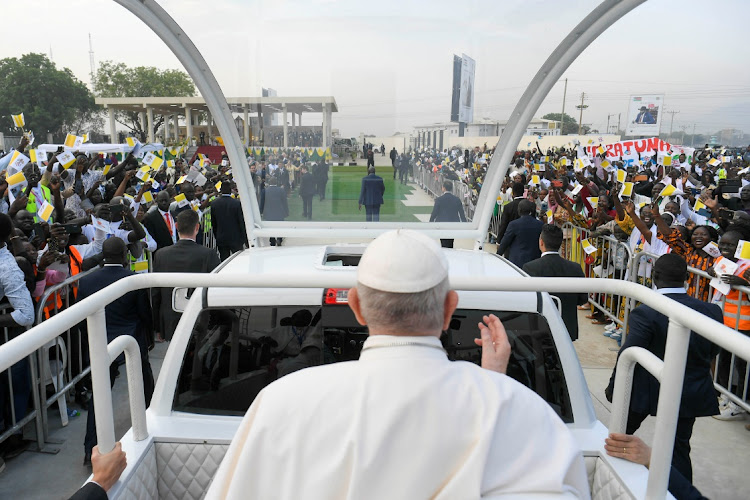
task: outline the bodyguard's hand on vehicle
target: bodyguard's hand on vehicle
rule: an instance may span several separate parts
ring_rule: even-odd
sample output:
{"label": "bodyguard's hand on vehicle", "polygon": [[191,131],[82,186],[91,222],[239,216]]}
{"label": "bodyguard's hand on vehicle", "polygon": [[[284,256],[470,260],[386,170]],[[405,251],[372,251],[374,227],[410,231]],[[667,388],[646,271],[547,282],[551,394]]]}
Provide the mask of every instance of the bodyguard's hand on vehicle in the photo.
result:
{"label": "bodyguard's hand on vehicle", "polygon": [[502,323],[493,313],[488,316],[484,316],[483,321],[478,324],[481,338],[474,340],[477,345],[482,347],[482,353],[481,366],[486,369],[498,372],[504,374],[506,373],[511,352],[511,348],[506,331]]}

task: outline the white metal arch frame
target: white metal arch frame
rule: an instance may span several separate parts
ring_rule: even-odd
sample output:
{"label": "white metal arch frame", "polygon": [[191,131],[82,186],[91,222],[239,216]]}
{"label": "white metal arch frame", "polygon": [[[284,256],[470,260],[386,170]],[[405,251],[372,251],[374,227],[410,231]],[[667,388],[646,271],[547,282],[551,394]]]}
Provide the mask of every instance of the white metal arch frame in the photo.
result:
{"label": "white metal arch frame", "polygon": [[539,70],[518,102],[498,143],[479,197],[474,220],[470,223],[414,223],[380,222],[376,223],[326,222],[262,222],[248,170],[243,146],[222,91],[202,55],[182,29],[155,0],[114,0],[138,17],[158,35],[174,53],[190,75],[206,102],[225,142],[227,152],[234,168],[250,245],[256,245],[258,236],[296,236],[335,239],[348,238],[372,238],[389,229],[402,228],[418,229],[433,237],[474,239],[476,248],[481,248],[488,229],[496,197],[516,146],[529,122],[552,87],[576,58],[602,33],[623,16],[646,0],[605,0],[580,22],[552,53]]}

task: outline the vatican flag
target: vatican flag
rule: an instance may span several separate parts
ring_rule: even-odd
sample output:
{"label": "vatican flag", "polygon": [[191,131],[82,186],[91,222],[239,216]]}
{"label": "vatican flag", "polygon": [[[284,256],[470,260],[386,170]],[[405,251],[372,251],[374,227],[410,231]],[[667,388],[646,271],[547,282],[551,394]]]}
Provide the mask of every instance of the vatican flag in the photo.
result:
{"label": "vatican flag", "polygon": [[17,115],[11,115],[12,118],[15,126],[18,128],[23,128],[25,125],[24,113],[21,113]]}

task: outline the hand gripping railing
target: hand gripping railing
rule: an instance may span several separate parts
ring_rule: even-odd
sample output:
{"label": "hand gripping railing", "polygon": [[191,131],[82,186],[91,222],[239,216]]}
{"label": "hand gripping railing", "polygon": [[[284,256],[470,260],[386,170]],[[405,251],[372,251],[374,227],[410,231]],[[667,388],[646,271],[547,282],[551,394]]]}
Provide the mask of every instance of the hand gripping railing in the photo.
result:
{"label": "hand gripping railing", "polygon": [[[479,276],[475,277],[456,277],[451,279],[452,288],[461,291],[541,291],[563,293],[616,293],[636,299],[670,318],[670,323],[664,361],[661,365],[651,357],[637,353],[621,356],[615,392],[612,432],[624,430],[623,415],[628,403],[625,398],[631,355],[653,372],[657,372],[663,385],[659,397],[656,427],[647,493],[648,498],[665,498],[683,381],[690,331],[685,325],[712,342],[746,359],[750,359],[750,339],[694,310],[638,284],[606,279],[540,278],[494,278]],[[4,370],[84,318],[89,318],[89,333],[97,417],[97,432],[100,450],[106,454],[114,445],[114,428],[107,366],[110,358],[106,345],[105,306],[130,291],[151,287],[286,288],[343,288],[355,285],[355,273],[325,275],[311,274],[265,273],[261,275],[242,275],[170,273],[139,274],[122,279],[76,304],[0,347],[0,371]],[[139,399],[130,413],[137,412],[132,422],[144,421],[135,439],[147,437],[142,401],[143,391],[132,390],[131,397]],[[139,375],[132,360],[127,366],[129,380]],[[200,300],[202,293],[194,293],[192,300]],[[114,355],[121,346],[118,342],[112,349]]]}

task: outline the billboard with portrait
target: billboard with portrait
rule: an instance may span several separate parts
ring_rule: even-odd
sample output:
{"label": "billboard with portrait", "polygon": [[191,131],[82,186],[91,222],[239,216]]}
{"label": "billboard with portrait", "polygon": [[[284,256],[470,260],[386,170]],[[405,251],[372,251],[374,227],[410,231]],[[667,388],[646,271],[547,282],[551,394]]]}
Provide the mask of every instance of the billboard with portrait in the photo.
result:
{"label": "billboard with portrait", "polygon": [[626,126],[626,135],[631,136],[658,136],[659,134],[663,112],[664,94],[660,95],[638,95],[630,96],[628,114],[628,118]]}
{"label": "billboard with portrait", "polygon": [[459,122],[468,123],[473,123],[473,115],[475,83],[475,61],[469,56],[462,54],[461,61],[461,73],[459,101]]}

